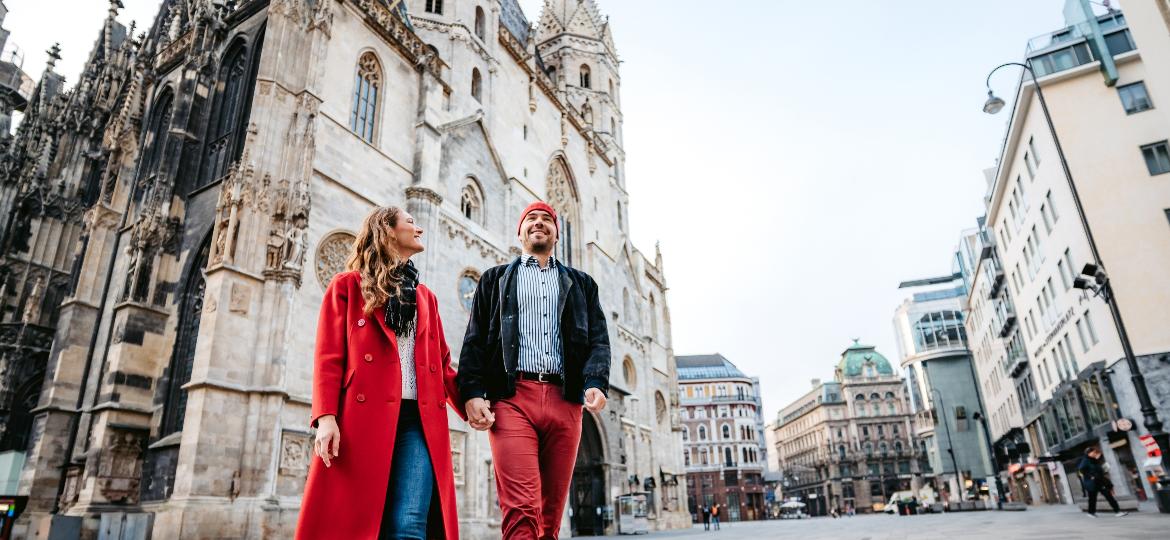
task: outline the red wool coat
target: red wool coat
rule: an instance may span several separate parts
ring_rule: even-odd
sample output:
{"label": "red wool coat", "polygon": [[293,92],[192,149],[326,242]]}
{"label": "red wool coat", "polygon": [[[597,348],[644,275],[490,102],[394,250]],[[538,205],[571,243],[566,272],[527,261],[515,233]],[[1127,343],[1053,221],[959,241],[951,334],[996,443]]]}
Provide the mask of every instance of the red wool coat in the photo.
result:
{"label": "red wool coat", "polygon": [[[360,275],[355,271],[336,275],[325,293],[318,322],[313,383],[312,425],[323,415],[336,415],[341,436],[339,455],[328,469],[320,458],[313,455],[300,512],[296,538],[306,540],[332,539],[345,540],[377,539],[386,497],[401,400],[401,370],[395,334],[385,325],[380,309],[368,316],[363,313],[364,304],[360,290]],[[417,398],[424,435],[434,470],[442,521],[431,519],[428,525],[428,538],[458,539],[458,525],[447,410],[449,401],[462,416],[456,401],[458,393],[434,294],[421,284],[417,287],[417,321],[415,355]]]}

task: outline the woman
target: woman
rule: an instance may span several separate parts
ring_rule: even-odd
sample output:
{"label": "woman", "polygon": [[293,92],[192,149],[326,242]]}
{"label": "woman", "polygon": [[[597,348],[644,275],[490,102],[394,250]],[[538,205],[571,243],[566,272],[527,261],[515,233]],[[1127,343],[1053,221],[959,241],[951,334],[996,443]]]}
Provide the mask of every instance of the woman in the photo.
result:
{"label": "woman", "polygon": [[410,257],[425,249],[419,240],[423,232],[406,211],[394,207],[374,209],[363,222],[347,264],[348,271],[334,276],[324,296],[317,330],[311,421],[317,430],[312,459],[296,533],[298,539],[385,539],[459,538],[446,403],[458,395],[435,296],[420,282]]}

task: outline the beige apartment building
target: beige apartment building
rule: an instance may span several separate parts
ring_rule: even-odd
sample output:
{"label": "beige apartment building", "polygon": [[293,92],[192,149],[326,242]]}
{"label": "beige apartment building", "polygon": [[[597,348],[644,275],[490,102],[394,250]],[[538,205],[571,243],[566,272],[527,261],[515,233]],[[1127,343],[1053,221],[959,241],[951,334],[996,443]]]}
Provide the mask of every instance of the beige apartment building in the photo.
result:
{"label": "beige apartment building", "polygon": [[[1152,465],[1137,438],[1144,430],[1115,325],[1105,301],[1072,285],[1086,263],[1092,262],[1091,248],[1036,93],[1037,81],[1042,90],[1103,263],[1111,279],[1124,323],[1155,402],[1164,404],[1170,392],[1165,374],[1170,368],[1162,359],[1170,350],[1170,216],[1170,73],[1164,67],[1170,54],[1165,2],[1133,2],[1133,12],[1100,12],[1097,19],[1119,74],[1115,84],[1106,84],[1097,51],[1079,27],[1068,27],[1037,38],[1028,43],[1025,60],[1037,71],[1038,81],[1018,77],[1018,96],[1004,111],[1012,114],[997,167],[988,171],[987,205],[967,305],[967,328],[1001,471],[1013,499],[1028,502],[1076,502],[1082,495],[1074,469],[1085,448],[1096,444],[1104,449],[1119,499],[1129,505],[1151,493],[1147,477]],[[1005,93],[1010,76],[1005,69],[992,79],[993,88]],[[1166,419],[1170,407],[1161,406],[1160,413]]]}
{"label": "beige apartment building", "polygon": [[930,466],[927,449],[916,447],[913,439],[912,412],[907,399],[905,382],[886,358],[872,347],[855,342],[842,353],[832,381],[813,380],[813,389],[780,410],[772,427],[780,476],[780,494],[784,500],[795,499],[806,504],[805,511],[814,516],[828,515],[831,510],[852,508],[861,513],[880,511],[893,492],[922,488],[922,473]]}
{"label": "beige apartment building", "polygon": [[701,519],[702,508],[718,504],[725,508],[724,521],[754,520],[766,518],[764,475],[768,461],[768,451],[764,429],[759,379],[745,374],[721,354],[677,356],[682,435],[689,510],[696,521]]}

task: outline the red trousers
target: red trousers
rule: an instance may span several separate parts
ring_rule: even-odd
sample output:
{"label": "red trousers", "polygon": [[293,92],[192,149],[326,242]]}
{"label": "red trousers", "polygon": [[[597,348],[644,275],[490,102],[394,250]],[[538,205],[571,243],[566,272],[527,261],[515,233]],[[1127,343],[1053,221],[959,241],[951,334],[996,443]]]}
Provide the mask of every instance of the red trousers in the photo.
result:
{"label": "red trousers", "polygon": [[582,430],[582,405],[564,400],[562,387],[551,384],[519,380],[515,396],[492,404],[495,421],[489,434],[502,518],[501,532],[504,539],[557,539],[573,472]]}

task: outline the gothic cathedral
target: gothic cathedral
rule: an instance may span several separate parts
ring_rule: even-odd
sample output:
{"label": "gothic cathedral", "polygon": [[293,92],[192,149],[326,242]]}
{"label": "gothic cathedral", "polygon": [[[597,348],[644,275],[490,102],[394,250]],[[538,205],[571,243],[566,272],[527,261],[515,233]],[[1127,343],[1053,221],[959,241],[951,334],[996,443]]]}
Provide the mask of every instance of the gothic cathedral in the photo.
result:
{"label": "gothic cathedral", "polygon": [[[639,252],[630,242],[619,62],[609,23],[592,0],[546,0],[535,27],[514,0],[164,0],[153,24],[144,30],[118,22],[121,0],[109,0],[110,10],[78,81],[68,87],[51,62],[23,100],[0,99],[25,114],[14,136],[0,135],[0,481],[9,482],[29,501],[16,533],[31,536],[76,528],[88,539],[110,523],[161,538],[292,538],[311,452],[310,406],[314,328],[325,285],[341,269],[361,217],[376,205],[403,206],[419,220],[427,250],[415,258],[423,281],[438,295],[448,341],[456,359],[479,273],[519,254],[514,225],[521,209],[536,198],[553,204],[563,220],[559,260],[589,272],[599,282],[613,347],[610,404],[601,415],[586,413],[564,530],[575,535],[616,533],[619,496],[638,493],[652,530],[687,526],[676,374],[662,257]],[[499,516],[487,438],[451,414],[449,422],[463,538],[499,538]]]}

